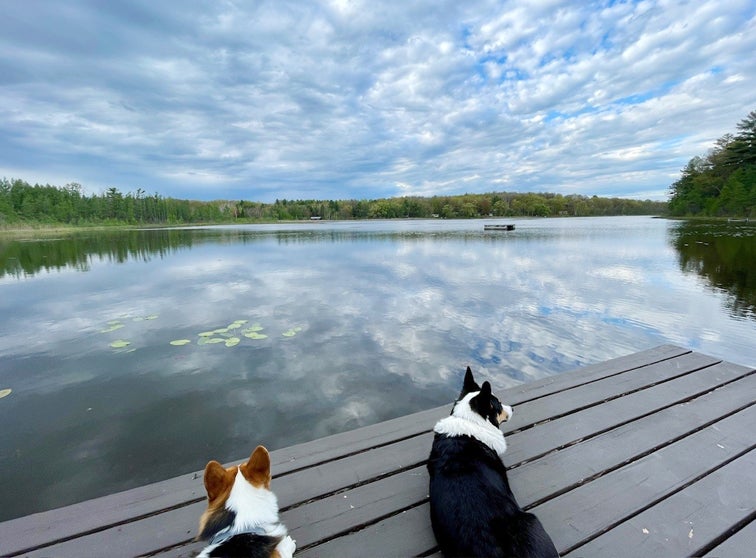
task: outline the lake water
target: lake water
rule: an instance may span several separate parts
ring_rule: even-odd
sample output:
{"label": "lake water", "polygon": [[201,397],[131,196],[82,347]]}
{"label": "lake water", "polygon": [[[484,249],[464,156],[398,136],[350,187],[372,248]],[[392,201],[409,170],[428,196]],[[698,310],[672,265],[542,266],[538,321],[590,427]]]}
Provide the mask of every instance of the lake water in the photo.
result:
{"label": "lake water", "polygon": [[297,224],[79,233],[61,238],[0,238],[0,390],[13,390],[0,400],[0,520],[59,506],[201,469],[210,458],[226,461],[244,457],[258,443],[278,448],[447,403],[456,397],[467,364],[497,390],[669,342],[743,364],[756,366],[756,225],[743,223],[694,224],[641,217],[517,220],[514,232],[483,232],[483,221],[324,222]]}

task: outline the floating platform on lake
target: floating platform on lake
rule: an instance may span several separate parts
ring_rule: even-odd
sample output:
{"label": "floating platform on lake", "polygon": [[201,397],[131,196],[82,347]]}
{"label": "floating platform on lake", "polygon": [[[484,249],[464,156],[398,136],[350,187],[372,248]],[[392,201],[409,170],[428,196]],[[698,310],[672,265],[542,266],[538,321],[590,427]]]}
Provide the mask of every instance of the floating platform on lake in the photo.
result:
{"label": "floating platform on lake", "polygon": [[[521,505],[537,514],[563,556],[747,556],[756,548],[756,437],[756,370],[669,345],[662,346],[498,392],[503,402],[514,405],[514,418],[503,427],[509,445],[505,457],[510,483]],[[450,404],[445,406],[272,452],[273,489],[278,496],[284,522],[297,542],[297,557],[439,556],[429,520],[427,460],[435,421],[449,414]],[[195,555],[203,545],[192,540],[205,505],[201,471],[74,505],[0,523],[0,556],[131,556],[186,557]],[[250,446],[268,441],[250,439]]]}
{"label": "floating platform on lake", "polygon": [[484,230],[495,231],[511,231],[515,230],[515,224],[484,224]]}

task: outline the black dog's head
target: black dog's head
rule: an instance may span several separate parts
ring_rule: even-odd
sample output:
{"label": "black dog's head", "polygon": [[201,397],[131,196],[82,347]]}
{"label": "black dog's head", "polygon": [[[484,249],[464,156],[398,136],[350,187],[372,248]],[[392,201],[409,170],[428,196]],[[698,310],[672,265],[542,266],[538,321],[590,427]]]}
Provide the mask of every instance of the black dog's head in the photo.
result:
{"label": "black dog's head", "polygon": [[492,394],[490,383],[486,380],[481,387],[475,381],[470,367],[468,366],[466,372],[461,393],[452,410],[452,415],[463,417],[469,413],[474,413],[497,427],[512,416],[512,408],[507,405],[502,405],[498,398]]}

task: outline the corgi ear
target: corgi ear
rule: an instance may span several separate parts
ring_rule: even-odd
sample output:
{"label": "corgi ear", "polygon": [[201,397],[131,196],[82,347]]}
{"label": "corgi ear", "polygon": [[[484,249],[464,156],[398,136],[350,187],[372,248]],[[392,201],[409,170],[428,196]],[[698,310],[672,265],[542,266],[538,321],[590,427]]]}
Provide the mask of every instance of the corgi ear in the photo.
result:
{"label": "corgi ear", "polygon": [[224,493],[233,483],[233,478],[225,468],[221,464],[216,461],[210,461],[205,468],[204,479],[204,484],[208,497],[208,501],[212,502]]}
{"label": "corgi ear", "polygon": [[258,487],[262,486],[268,489],[270,485],[271,478],[270,469],[270,457],[267,449],[263,446],[257,446],[252,453],[248,462],[240,467],[243,475],[249,482]]}
{"label": "corgi ear", "polygon": [[468,366],[465,374],[462,391],[460,395],[460,399],[465,395],[472,392],[476,391],[480,391],[480,388],[476,382],[475,382],[471,368]]}

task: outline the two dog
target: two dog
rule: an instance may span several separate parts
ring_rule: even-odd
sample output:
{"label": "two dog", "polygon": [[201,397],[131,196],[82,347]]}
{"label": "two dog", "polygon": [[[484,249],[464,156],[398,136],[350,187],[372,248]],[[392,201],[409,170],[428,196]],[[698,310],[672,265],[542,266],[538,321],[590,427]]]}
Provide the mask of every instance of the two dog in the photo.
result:
{"label": "two dog", "polygon": [[[478,386],[468,366],[460,396],[454,405],[450,416],[439,421],[434,428],[435,435],[427,466],[430,477],[430,504],[432,528],[445,557],[469,556],[537,558],[558,557],[556,548],[536,516],[521,509],[510,488],[502,458],[507,445],[498,425],[512,417],[512,408],[503,404],[492,393],[489,381]],[[291,558],[296,548],[295,543],[279,519],[277,498],[270,488],[270,459],[266,448],[258,446],[245,464],[225,468],[214,460],[205,467],[204,480],[209,506],[200,519],[198,539],[210,539],[209,544],[198,557],[237,556]]]}

